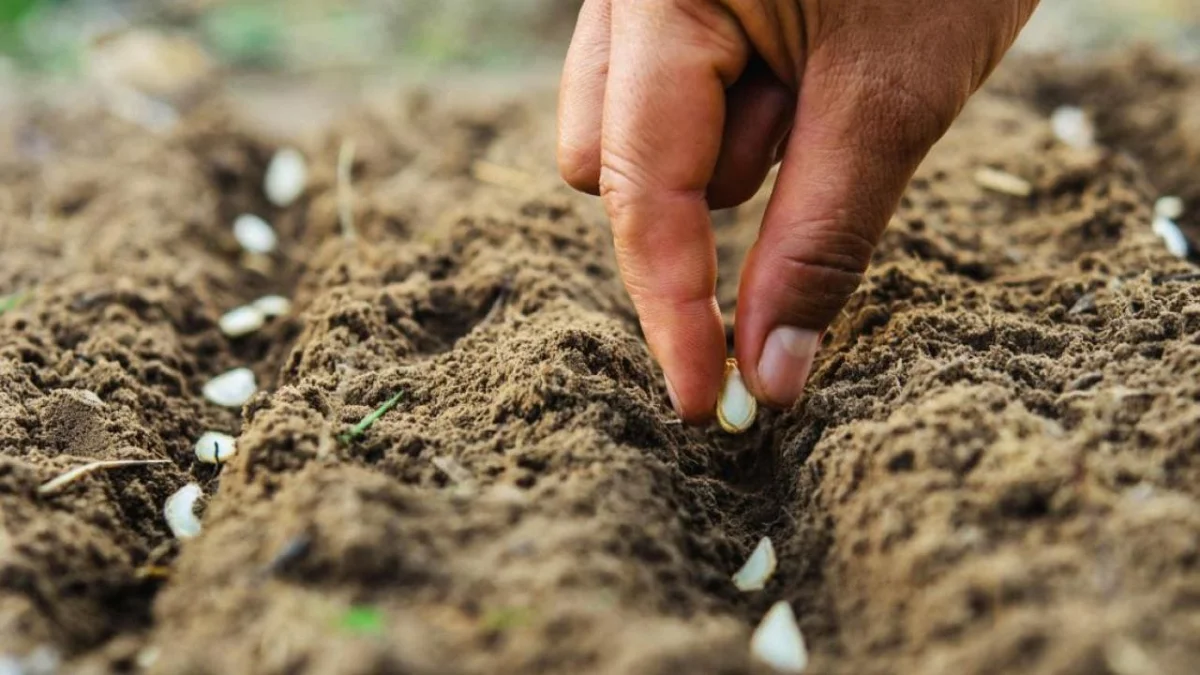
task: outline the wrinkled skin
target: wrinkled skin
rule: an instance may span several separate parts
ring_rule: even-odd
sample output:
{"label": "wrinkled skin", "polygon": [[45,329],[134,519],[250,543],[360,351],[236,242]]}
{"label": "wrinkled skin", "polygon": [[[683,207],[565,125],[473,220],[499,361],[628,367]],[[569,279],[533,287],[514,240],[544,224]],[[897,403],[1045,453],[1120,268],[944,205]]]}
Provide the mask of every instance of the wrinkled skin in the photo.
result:
{"label": "wrinkled skin", "polygon": [[763,403],[788,407],[800,397],[822,332],[856,288],[884,228],[917,166],[1007,51],[1037,5],[1037,0],[838,0],[586,0],[565,64],[559,103],[559,167],[565,179],[577,189],[602,196],[612,224],[618,262],[651,350],[663,367],[673,404],[683,420],[699,423],[710,419],[721,384],[726,348],[715,292],[717,264],[709,211],[739,204],[754,195],[777,160],[783,162],[759,236],[742,269],[734,345],[748,387]]}

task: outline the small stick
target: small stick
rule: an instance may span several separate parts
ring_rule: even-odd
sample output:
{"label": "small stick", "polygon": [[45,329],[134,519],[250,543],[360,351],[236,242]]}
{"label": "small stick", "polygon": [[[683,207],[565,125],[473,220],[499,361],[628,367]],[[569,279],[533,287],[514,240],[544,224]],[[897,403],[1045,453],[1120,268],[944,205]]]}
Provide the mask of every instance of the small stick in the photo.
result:
{"label": "small stick", "polygon": [[402,390],[396,394],[367,416],[348,431],[338,436],[338,440],[345,444],[363,435],[366,431],[370,427],[398,403],[403,394]]}
{"label": "small stick", "polygon": [[354,222],[353,203],[354,197],[352,183],[352,171],[355,152],[355,145],[353,140],[345,139],[340,146],[337,163],[337,194],[339,217],[343,238],[347,241],[353,241],[357,237]]}
{"label": "small stick", "polygon": [[473,176],[479,181],[501,187],[513,189],[520,189],[528,186],[534,181],[535,177],[525,171],[483,160],[476,160],[471,167]]}
{"label": "small stick", "polygon": [[39,486],[37,494],[44,495],[53,493],[89,474],[98,470],[121,467],[172,463],[169,460],[113,460],[109,461],[97,461],[74,468]]}

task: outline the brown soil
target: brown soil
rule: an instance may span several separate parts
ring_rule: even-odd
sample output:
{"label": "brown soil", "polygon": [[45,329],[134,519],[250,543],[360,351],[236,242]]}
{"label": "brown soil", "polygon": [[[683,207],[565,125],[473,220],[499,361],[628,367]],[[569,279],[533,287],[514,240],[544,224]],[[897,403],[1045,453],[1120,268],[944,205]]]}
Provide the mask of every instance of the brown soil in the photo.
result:
{"label": "brown soil", "polygon": [[[1200,312],[1200,280],[1191,264],[1171,257],[1150,229],[1151,204],[1162,192],[1180,193],[1200,215],[1200,74],[1141,56],[1109,64],[1009,64],[925,163],[886,236],[867,280],[831,331],[806,399],[788,414],[765,414],[752,432],[737,439],[676,423],[615,272],[600,206],[559,186],[552,169],[552,91],[510,97],[418,92],[356,114],[307,146],[314,176],[306,198],[286,211],[266,207],[257,187],[276,140],[249,131],[215,101],[167,136],[155,139],[99,113],[28,110],[7,122],[0,149],[0,293],[27,292],[26,301],[0,318],[0,654],[59,653],[70,672],[239,673],[753,673],[746,646],[753,625],[777,598],[793,602],[819,673],[1185,673],[1200,659]],[[228,341],[214,326],[222,311],[272,291],[294,297],[296,314],[247,339]],[[764,199],[718,216],[723,305],[732,317],[737,266],[761,216]],[[1071,152],[1052,142],[1045,112],[1065,101],[1095,110],[1104,151]],[[263,388],[239,416],[206,403],[198,392],[208,377],[239,364],[254,367]],[[173,543],[160,513],[165,497],[189,480],[205,487],[202,537]],[[241,258],[228,225],[244,209],[268,215],[282,234],[282,251],[268,261]],[[781,567],[764,592],[740,595],[728,579],[763,534],[776,541]],[[88,459],[169,458],[174,464],[96,472],[53,496],[38,496],[38,484]],[[333,164],[342,138],[354,139],[355,239],[340,234]],[[220,472],[193,461],[192,442],[206,428],[239,432],[239,455]],[[1036,190],[1027,200],[982,191],[971,178],[985,164],[1029,178]],[[335,437],[398,391],[402,402],[359,439],[343,445]],[[376,609],[380,625],[346,623],[351,606]]]}

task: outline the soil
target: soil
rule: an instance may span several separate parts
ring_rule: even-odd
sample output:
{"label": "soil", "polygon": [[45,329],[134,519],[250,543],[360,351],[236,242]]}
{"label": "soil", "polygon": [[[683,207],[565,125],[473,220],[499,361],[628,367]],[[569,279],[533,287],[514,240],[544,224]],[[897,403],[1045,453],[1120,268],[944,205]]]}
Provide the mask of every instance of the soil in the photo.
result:
{"label": "soil", "polygon": [[[1154,199],[1165,193],[1187,198],[1189,232],[1200,233],[1200,73],[1141,54],[1084,64],[1013,61],[979,94],[916,177],[863,285],[829,332],[806,398],[787,413],[766,413],[746,436],[683,427],[674,418],[615,271],[601,206],[559,185],[553,169],[553,90],[493,93],[439,85],[364,106],[318,136],[298,141],[311,160],[311,186],[298,204],[278,210],[261,198],[262,171],[282,140],[249,128],[221,99],[205,103],[172,132],[157,137],[90,109],[24,109],[6,119],[0,143],[0,294],[23,293],[24,302],[0,315],[0,654],[26,659],[25,672],[134,673],[759,673],[746,648],[752,627],[776,599],[792,602],[812,655],[810,673],[1186,673],[1200,656],[1200,273],[1171,255],[1149,227]],[[766,195],[717,217],[723,307],[731,318],[738,266],[761,217]],[[220,313],[270,292],[293,297],[295,311],[252,336],[230,341],[215,326]],[[1081,104],[1097,117],[1101,148],[1073,151],[1053,141],[1046,114],[1059,103]],[[198,392],[209,377],[242,364],[255,370],[262,390],[239,413],[209,405]],[[204,488],[201,537],[173,541],[160,513],[166,496],[192,480]],[[267,216],[282,235],[279,253],[255,260],[240,254],[229,225],[244,210]],[[779,549],[779,570],[763,592],[740,594],[728,579],[764,534]],[[169,459],[172,463],[95,472],[53,495],[38,495],[38,484],[90,459]],[[191,444],[209,428],[238,435],[238,454],[221,469],[195,462]],[[344,139],[354,140],[352,230],[339,223],[335,161]],[[983,191],[972,178],[985,165],[1021,175],[1035,186],[1028,199]],[[401,402],[359,437],[342,443],[338,436],[397,392]]]}

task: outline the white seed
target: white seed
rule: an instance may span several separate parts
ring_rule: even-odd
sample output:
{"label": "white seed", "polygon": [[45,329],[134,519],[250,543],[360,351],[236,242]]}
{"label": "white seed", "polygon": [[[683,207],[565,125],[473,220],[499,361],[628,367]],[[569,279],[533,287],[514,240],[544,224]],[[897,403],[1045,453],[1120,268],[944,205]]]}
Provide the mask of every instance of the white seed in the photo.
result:
{"label": "white seed", "polygon": [[773,605],[755,630],[751,639],[751,653],[754,658],[781,673],[795,674],[802,673],[808,665],[808,656],[807,649],[790,604],[784,600]]}
{"label": "white seed", "polygon": [[234,437],[224,433],[213,431],[208,431],[203,434],[195,444],[194,451],[198,460],[205,463],[218,464],[226,462],[236,454],[236,441]]}
{"label": "white seed", "polygon": [[272,204],[281,207],[289,206],[305,191],[307,180],[307,169],[305,157],[295,148],[285,148],[278,151],[271,160],[264,179],[264,192]]}
{"label": "white seed", "polygon": [[758,543],[755,549],[739,571],[734,575],[732,579],[736,587],[743,592],[762,590],[776,570],[777,560],[773,546],[769,537],[763,537]]}
{"label": "white seed", "polygon": [[1155,217],[1152,227],[1153,231],[1163,240],[1169,252],[1177,257],[1186,258],[1189,251],[1189,245],[1185,236],[1178,226],[1171,219],[1163,217]]}
{"label": "white seed", "polygon": [[265,314],[255,305],[246,305],[229,311],[220,317],[218,324],[222,332],[227,336],[233,338],[245,336],[258,330],[265,324]]}
{"label": "white seed", "polygon": [[252,303],[252,306],[268,318],[286,315],[291,312],[291,303],[288,298],[278,295],[269,295],[260,298]]}
{"label": "white seed", "polygon": [[188,539],[198,536],[201,531],[201,524],[194,513],[194,504],[202,495],[202,491],[199,485],[195,483],[189,483],[170,496],[166,501],[164,509],[164,516],[170,530],[175,537],[181,539]]}
{"label": "white seed", "polygon": [[276,249],[278,242],[278,237],[270,224],[259,216],[252,214],[242,214],[236,218],[233,227],[234,236],[243,249],[253,254],[269,254]]}
{"label": "white seed", "polygon": [[1006,172],[985,167],[979,169],[974,176],[976,182],[983,188],[1005,194],[1022,197],[1029,196],[1032,192],[1032,185],[1027,181],[1019,177]]}
{"label": "white seed", "polygon": [[1154,207],[1154,212],[1155,216],[1173,220],[1177,220],[1183,215],[1185,206],[1182,198],[1175,196],[1164,196],[1157,200]]}
{"label": "white seed", "polygon": [[1086,150],[1095,146],[1095,129],[1087,114],[1080,108],[1073,106],[1061,106],[1053,111],[1051,118],[1051,127],[1056,138],[1063,143],[1078,150]]}
{"label": "white seed", "polygon": [[723,429],[729,433],[740,433],[746,431],[754,422],[757,412],[757,402],[747,389],[738,369],[736,359],[728,359],[726,363],[724,384],[721,390],[716,411],[718,420]]}
{"label": "white seed", "polygon": [[257,390],[256,380],[253,372],[246,368],[236,368],[214,378],[205,384],[202,391],[203,396],[211,402],[220,406],[236,408],[241,406],[252,397]]}

